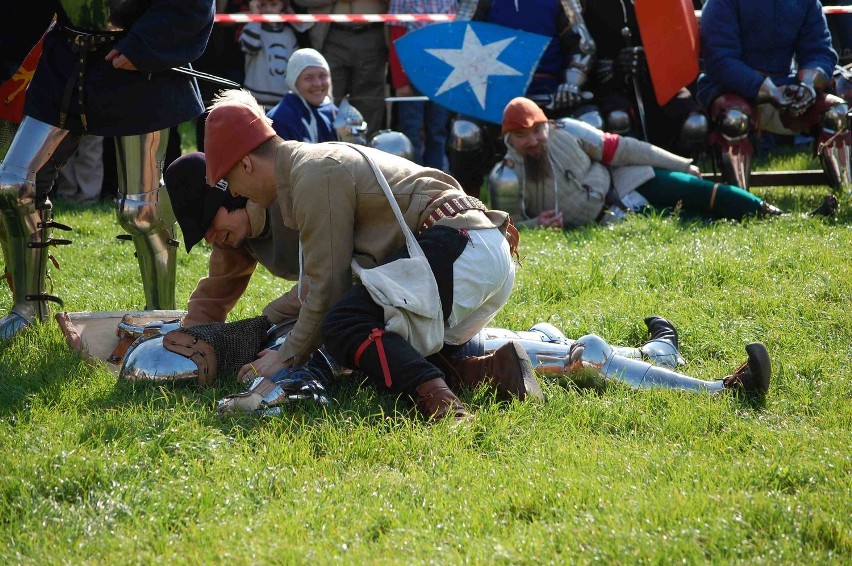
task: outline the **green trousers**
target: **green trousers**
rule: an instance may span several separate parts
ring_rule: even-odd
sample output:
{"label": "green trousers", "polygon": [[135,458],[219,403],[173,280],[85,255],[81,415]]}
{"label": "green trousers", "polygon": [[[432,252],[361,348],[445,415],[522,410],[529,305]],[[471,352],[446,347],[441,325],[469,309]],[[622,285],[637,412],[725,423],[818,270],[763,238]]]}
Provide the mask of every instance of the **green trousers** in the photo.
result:
{"label": "green trousers", "polygon": [[739,220],[746,216],[754,214],[761,210],[762,199],[736,186],[708,181],[690,174],[655,168],[655,177],[636,189],[654,208],[674,208],[680,201],[684,212],[722,218]]}

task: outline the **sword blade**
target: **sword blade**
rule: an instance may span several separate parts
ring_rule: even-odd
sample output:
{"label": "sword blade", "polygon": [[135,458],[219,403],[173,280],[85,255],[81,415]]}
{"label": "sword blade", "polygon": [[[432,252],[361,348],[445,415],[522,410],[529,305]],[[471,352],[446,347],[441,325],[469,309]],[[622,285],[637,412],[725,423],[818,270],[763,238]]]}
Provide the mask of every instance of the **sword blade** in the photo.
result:
{"label": "sword blade", "polygon": [[234,81],[199,71],[186,67],[175,67],[170,69],[170,71],[186,75],[191,76],[197,79],[232,88],[242,88],[242,85]]}

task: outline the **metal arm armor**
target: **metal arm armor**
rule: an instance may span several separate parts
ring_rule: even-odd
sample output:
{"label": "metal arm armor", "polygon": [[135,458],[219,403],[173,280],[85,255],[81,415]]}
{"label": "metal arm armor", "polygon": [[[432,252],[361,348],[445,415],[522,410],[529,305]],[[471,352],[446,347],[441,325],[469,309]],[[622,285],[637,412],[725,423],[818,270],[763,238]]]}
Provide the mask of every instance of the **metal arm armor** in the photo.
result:
{"label": "metal arm armor", "polygon": [[566,83],[581,87],[586,83],[589,71],[592,67],[596,59],[596,44],[586,26],[583,16],[583,9],[578,0],[560,0],[564,12],[567,19],[567,27],[560,32],[562,49],[568,60],[565,76]]}
{"label": "metal arm armor", "polygon": [[583,150],[593,159],[601,162],[603,155],[605,133],[583,121],[565,117],[555,121],[555,127],[563,130],[572,135],[578,142]]}

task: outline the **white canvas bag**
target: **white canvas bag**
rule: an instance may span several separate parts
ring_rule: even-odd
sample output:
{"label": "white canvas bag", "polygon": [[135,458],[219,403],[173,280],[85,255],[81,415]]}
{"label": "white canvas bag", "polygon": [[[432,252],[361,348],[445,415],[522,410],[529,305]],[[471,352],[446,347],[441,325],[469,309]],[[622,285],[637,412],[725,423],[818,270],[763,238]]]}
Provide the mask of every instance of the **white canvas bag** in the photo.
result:
{"label": "white canvas bag", "polygon": [[363,155],[372,168],[405,235],[409,258],[402,258],[374,268],[366,269],[360,266],[353,260],[351,265],[353,270],[367,289],[373,300],[384,308],[385,330],[400,335],[425,357],[438,352],[444,345],[444,325],[442,308],[437,284],[426,257],[411,231],[405,222],[401,211],[384,176],[370,156],[356,146],[350,146]]}

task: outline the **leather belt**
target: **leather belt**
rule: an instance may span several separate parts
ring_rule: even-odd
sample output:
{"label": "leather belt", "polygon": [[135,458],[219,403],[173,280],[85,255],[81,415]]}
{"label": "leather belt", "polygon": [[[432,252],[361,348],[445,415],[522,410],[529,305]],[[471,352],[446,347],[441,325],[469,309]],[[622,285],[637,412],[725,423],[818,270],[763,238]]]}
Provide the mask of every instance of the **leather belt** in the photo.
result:
{"label": "leather belt", "polygon": [[438,206],[426,219],[422,224],[418,232],[422,232],[433,225],[441,219],[447,217],[452,217],[466,210],[479,210],[486,211],[487,209],[483,203],[477,198],[469,196],[460,196],[447,201]]}
{"label": "leather belt", "polygon": [[62,35],[71,46],[71,50],[78,55],[75,67],[65,87],[60,108],[59,128],[64,128],[72,94],[76,85],[79,112],[83,131],[87,130],[87,120],[84,107],[84,82],[87,54],[112,45],[126,34],[122,32],[103,32],[93,33],[81,32],[68,27],[61,27]]}

